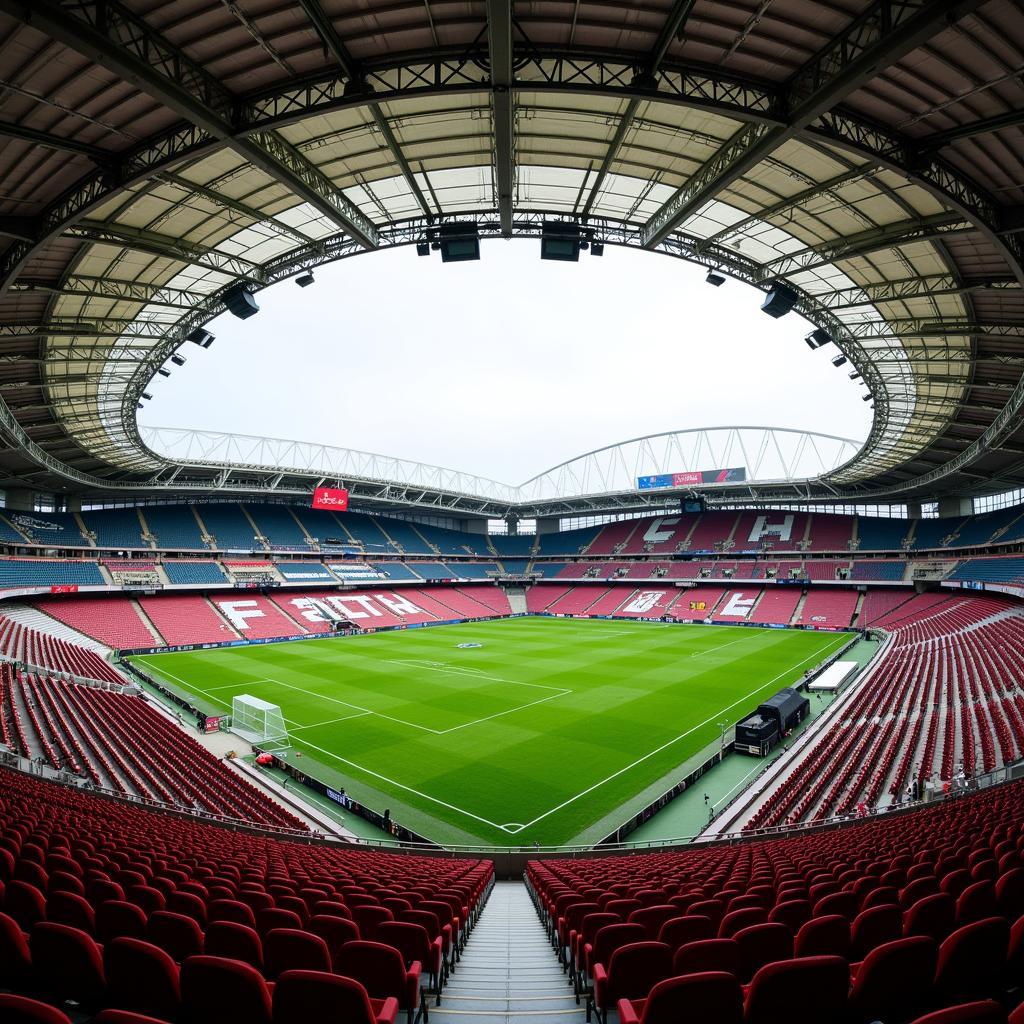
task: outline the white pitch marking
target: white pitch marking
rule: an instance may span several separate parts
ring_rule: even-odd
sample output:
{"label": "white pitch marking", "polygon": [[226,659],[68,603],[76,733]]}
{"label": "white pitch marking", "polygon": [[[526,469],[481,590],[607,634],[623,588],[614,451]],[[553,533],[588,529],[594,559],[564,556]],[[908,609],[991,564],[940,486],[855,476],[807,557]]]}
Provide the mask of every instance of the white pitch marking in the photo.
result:
{"label": "white pitch marking", "polygon": [[[629,764],[553,808],[524,825],[524,829],[529,827],[585,796],[652,757],[699,729],[715,721],[718,716],[760,692],[784,676],[790,674],[793,669],[821,655],[827,649],[833,649],[839,644],[832,642],[760,686],[753,691],[721,709],[703,722],[682,733]],[[845,636],[840,636],[839,642],[845,642]]]}
{"label": "white pitch marking", "polygon": [[[720,650],[732,645],[751,638],[749,634],[740,637],[735,640],[726,643],[716,647],[692,653],[690,657],[700,657]],[[754,631],[753,636],[759,638],[763,638],[764,634],[759,631]]]}
{"label": "white pitch marking", "polygon": [[468,722],[440,731],[439,734],[443,735],[501,717],[557,698],[573,691],[565,689],[538,700]]}
{"label": "white pitch marking", "polygon": [[357,713],[309,725],[300,726],[291,730],[291,734],[303,730],[313,729],[357,718],[364,717],[373,713],[370,712],[357,712]]}
{"label": "white pitch marking", "polygon": [[481,670],[465,667],[445,665],[443,666],[436,663],[420,662],[413,660],[390,659],[387,663],[447,674],[468,675],[475,678],[507,684],[525,686],[559,691],[561,688],[543,684],[532,683],[508,679],[487,674]]}

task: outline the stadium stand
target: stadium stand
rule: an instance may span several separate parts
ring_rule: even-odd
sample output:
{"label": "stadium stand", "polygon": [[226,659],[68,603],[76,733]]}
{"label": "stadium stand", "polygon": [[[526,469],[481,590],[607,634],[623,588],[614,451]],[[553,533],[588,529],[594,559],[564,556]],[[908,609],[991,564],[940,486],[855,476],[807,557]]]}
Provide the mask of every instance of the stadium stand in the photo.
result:
{"label": "stadium stand", "polygon": [[917,520],[914,529],[911,550],[929,550],[947,547],[954,537],[967,521],[967,516],[956,518],[945,518],[923,519]]}
{"label": "stadium stand", "polygon": [[755,612],[751,616],[751,621],[760,623],[788,625],[791,621],[802,596],[802,592],[799,587],[774,587],[766,588],[757,604]]}
{"label": "stadium stand", "polygon": [[104,585],[106,582],[96,562],[83,560],[4,559],[0,557],[0,587],[72,585]]}
{"label": "stadium stand", "polygon": [[898,608],[913,597],[913,591],[900,588],[885,589],[871,588],[865,592],[862,606],[856,624],[859,628],[863,628],[874,625],[892,614]]}
{"label": "stadium stand", "polygon": [[840,578],[839,573],[841,569],[849,570],[851,563],[847,561],[808,560],[804,564],[806,578],[819,581],[834,581]]}
{"label": "stadium stand", "polygon": [[[445,563],[456,578],[469,579],[488,580],[492,576],[500,573],[499,565],[494,562],[455,562]],[[526,572],[525,567],[521,569],[508,569],[509,561],[503,563],[506,572]]]}
{"label": "stadium stand", "polygon": [[152,505],[142,508],[140,514],[144,519],[150,533],[155,539],[155,547],[167,550],[204,550],[208,548],[202,538],[202,533],[192,507],[183,505]]}
{"label": "stadium stand", "polygon": [[695,587],[689,590],[684,591],[672,606],[669,613],[672,617],[682,621],[701,621],[711,618],[714,611],[725,593],[725,588],[719,587]]}
{"label": "stadium stand", "polygon": [[1002,540],[1022,514],[1022,509],[1018,506],[1010,507],[976,515],[964,520],[947,546],[952,547],[969,547],[986,545],[990,542]]}
{"label": "stadium stand", "polygon": [[[1024,784],[1015,783],[972,797],[840,829],[735,847],[720,844],[682,851],[529,862],[526,877],[539,915],[559,959],[569,968],[578,990],[603,1022],[618,1005],[620,1024],[642,1020],[683,1020],[699,1010],[700,1020],[761,1022],[910,1020],[919,1014],[975,998],[1002,998],[1016,984],[1022,948],[1022,878],[1017,841],[1024,815]],[[627,925],[611,923],[582,946],[569,922],[573,907],[606,907],[615,899],[637,923],[661,903],[683,917],[659,927],[660,943]],[[643,1000],[655,1005],[673,977],[723,964],[726,974],[689,974],[688,984],[705,984],[706,991],[665,1008],[665,1016],[650,1017]],[[728,938],[734,912],[755,923]],[[675,921],[699,919],[705,931],[676,929]],[[965,896],[973,877],[981,878],[980,899]],[[987,869],[974,877],[968,870],[981,864]],[[625,961],[633,972],[618,981]],[[826,964],[834,976],[815,977]],[[666,942],[679,930],[683,944]]]}
{"label": "stadium stand", "polygon": [[395,546],[403,553],[407,555],[432,555],[436,553],[425,538],[421,534],[415,525],[395,519],[388,519],[381,523],[386,531],[388,536]]}
{"label": "stadium stand", "polygon": [[562,562],[551,562],[537,561],[532,564],[531,572],[538,574],[541,578],[548,579],[559,577],[567,567],[567,564]]}
{"label": "stadium stand", "polygon": [[811,517],[809,533],[809,544],[807,550],[815,552],[832,551],[844,552],[850,550],[857,518],[851,516],[815,513]]}
{"label": "stadium stand", "polygon": [[17,512],[12,510],[6,513],[13,524],[29,537],[31,543],[54,547],[89,547],[88,541],[83,535],[78,521],[72,513]]}
{"label": "stadium stand", "polygon": [[0,656],[11,661],[79,678],[92,679],[124,685],[126,680],[96,652],[34,628],[25,626],[6,617],[0,617]]}
{"label": "stadium stand", "polygon": [[453,579],[460,575],[446,564],[433,562],[413,562],[408,564],[408,568],[412,569],[421,579],[428,580]]}
{"label": "stadium stand", "polygon": [[532,613],[540,613],[550,610],[555,603],[567,594],[572,588],[568,586],[552,585],[538,586],[534,585],[527,590],[527,610]]}
{"label": "stadium stand", "polygon": [[850,580],[899,582],[903,580],[908,562],[891,560],[854,560]]}
{"label": "stadium stand", "polygon": [[858,551],[899,551],[903,550],[908,532],[914,526],[914,521],[866,516],[860,516],[858,520],[857,527]]}
{"label": "stadium stand", "polygon": [[[704,512],[690,534],[686,550],[693,552],[712,552],[720,549],[730,543],[739,515],[735,512]],[[743,548],[742,544],[734,545]]]}
{"label": "stadium stand", "polygon": [[256,529],[238,504],[207,504],[196,508],[196,513],[205,527],[208,534],[214,538],[213,547],[218,550],[254,551],[261,548],[256,539]]}
{"label": "stadium stand", "polygon": [[255,525],[259,535],[263,537],[271,550],[289,550],[308,551],[310,547],[309,539],[291,512],[289,506],[264,504],[249,504],[242,506],[243,512],[247,514]]}
{"label": "stadium stand", "polygon": [[212,595],[208,600],[244,639],[261,639],[296,635],[307,631],[265,596],[251,592]]}
{"label": "stadium stand", "polygon": [[617,616],[632,618],[660,618],[666,615],[673,602],[679,595],[679,591],[674,588],[664,588],[644,587],[632,593],[628,599],[623,601],[613,614]]}
{"label": "stadium stand", "polygon": [[808,591],[801,613],[794,624],[799,625],[812,625],[822,627],[846,628],[850,626],[858,602],[859,594],[854,590],[834,588],[813,588]]}
{"label": "stadium stand", "polygon": [[301,582],[305,581],[324,582],[333,582],[334,577],[327,567],[318,563],[305,561],[301,562],[290,562],[276,561],[275,566],[276,572],[287,582]]}
{"label": "stadium stand", "polygon": [[614,595],[613,608],[621,599],[618,589],[601,586],[578,586],[566,590],[563,595],[548,605],[546,610],[552,614],[567,615],[578,615],[588,612],[593,605],[607,595]]}
{"label": "stadium stand", "polygon": [[229,582],[227,577],[217,562],[210,560],[170,560],[162,563],[162,567],[171,583],[182,585],[213,584],[223,584]]}
{"label": "stadium stand", "polygon": [[315,509],[303,506],[293,506],[291,511],[308,535],[316,541],[322,549],[329,546],[350,546],[355,550],[358,546],[352,540],[350,535],[332,511]]}
{"label": "stadium stand", "polygon": [[28,541],[28,536],[22,533],[14,527],[7,517],[0,515],[0,543],[6,544],[23,545]]}
{"label": "stadium stand", "polygon": [[147,616],[162,636],[168,645],[173,646],[201,643],[217,643],[241,638],[228,622],[218,613],[206,598],[196,595],[180,595],[169,594],[156,596],[141,596],[139,602]]}
{"label": "stadium stand", "polygon": [[359,562],[346,562],[344,563],[329,563],[328,567],[334,575],[344,582],[358,582],[388,580],[422,582],[421,578],[402,562],[383,562],[370,564]]}
{"label": "stadium stand", "polygon": [[588,555],[608,555],[617,554],[626,544],[632,535],[640,526],[643,520],[630,519],[613,522],[603,527],[600,532],[591,542],[584,552]]}
{"label": "stadium stand", "polygon": [[351,537],[367,554],[384,555],[393,555],[399,553],[395,547],[382,530],[383,521],[375,517],[353,512],[336,513],[336,517]]}
{"label": "stadium stand", "polygon": [[639,520],[635,530],[619,553],[626,555],[643,554],[649,553],[654,554],[675,552],[686,539],[694,525],[693,516],[678,515]]}
{"label": "stadium stand", "polygon": [[415,530],[429,545],[426,553],[444,555],[487,555],[483,536],[415,522],[411,525]]}
{"label": "stadium stand", "polygon": [[151,647],[160,643],[159,638],[153,635],[139,616],[134,601],[119,596],[115,597],[75,598],[50,598],[36,603],[37,608],[58,620],[114,649]]}
{"label": "stadium stand", "polygon": [[714,622],[727,622],[756,621],[755,609],[763,592],[755,587],[726,591],[712,618]]}
{"label": "stadium stand", "polygon": [[81,512],[80,517],[86,529],[93,537],[96,547],[116,549],[147,549],[151,546],[142,538],[142,525],[136,508],[110,508],[99,511]]}
{"label": "stadium stand", "polygon": [[507,556],[516,557],[529,557],[533,552],[535,538],[531,536],[517,536],[491,535],[487,539],[495,554],[500,558]]}
{"label": "stadium stand", "polygon": [[1024,557],[971,558],[960,563],[948,579],[953,580],[967,580],[1015,583],[1024,580]]}
{"label": "stadium stand", "polygon": [[594,526],[579,529],[546,533],[542,533],[537,536],[536,554],[541,556],[556,555],[574,556],[584,552],[598,535],[602,528],[598,526]]}

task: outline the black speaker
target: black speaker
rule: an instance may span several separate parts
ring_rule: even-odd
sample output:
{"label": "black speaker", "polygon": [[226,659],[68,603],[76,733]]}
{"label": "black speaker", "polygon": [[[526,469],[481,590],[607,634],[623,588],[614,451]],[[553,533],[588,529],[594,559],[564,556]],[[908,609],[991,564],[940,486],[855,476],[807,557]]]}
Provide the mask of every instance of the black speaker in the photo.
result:
{"label": "black speaker", "polygon": [[252,291],[244,284],[239,284],[230,288],[223,293],[222,300],[227,308],[232,314],[241,319],[246,319],[256,314],[259,310]]}
{"label": "black speaker", "polygon": [[791,311],[797,300],[797,295],[794,290],[781,283],[774,283],[768,293],[761,307],[762,311],[774,318],[779,318]]}

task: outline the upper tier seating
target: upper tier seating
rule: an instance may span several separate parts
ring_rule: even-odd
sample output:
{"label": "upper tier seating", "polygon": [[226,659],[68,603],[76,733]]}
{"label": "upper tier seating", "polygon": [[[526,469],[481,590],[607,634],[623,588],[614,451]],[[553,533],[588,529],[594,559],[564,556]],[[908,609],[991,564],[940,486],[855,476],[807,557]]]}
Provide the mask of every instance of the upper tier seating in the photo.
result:
{"label": "upper tier seating", "polygon": [[217,643],[238,639],[239,635],[225,619],[221,617],[205,597],[192,594],[167,594],[139,599],[141,606],[169,646],[173,646],[203,643]]}
{"label": "upper tier seating", "polygon": [[537,540],[537,555],[575,555],[584,551],[601,531],[601,527],[593,526],[579,529],[538,535]]}
{"label": "upper tier seating", "polygon": [[[1021,848],[1024,844],[1024,783],[1017,782],[974,796],[907,814],[896,814],[837,829],[737,845],[717,844],[677,851],[530,862],[526,873],[539,913],[560,958],[602,1014],[618,1005],[620,1024],[691,1020],[757,1024],[822,1024],[829,1022],[909,1021],[930,1010],[985,997],[999,999],[1019,986],[1024,946],[1024,893]],[[629,946],[651,935],[614,935],[630,927],[615,923],[595,933],[587,929],[588,908],[621,909],[620,921],[657,921],[660,905],[680,915],[654,932],[662,941]],[[664,979],[683,974],[703,988],[687,989],[681,1002],[663,1001],[661,1012],[653,1013]],[[994,1017],[951,1016],[944,1023],[1006,1019],[999,1007]],[[618,992],[617,965],[629,961],[625,992]],[[813,988],[812,981],[826,965],[829,969]],[[701,973],[717,966],[725,974]]]}
{"label": "upper tier seating", "polygon": [[114,583],[129,586],[160,586],[162,581],[155,562],[142,559],[131,559],[121,560],[105,558],[102,563],[107,569]]}
{"label": "upper tier seating", "polygon": [[749,819],[748,827],[847,813],[863,801],[870,808],[892,802],[915,777],[921,783],[933,776],[949,784],[961,763],[967,776],[1012,762],[1024,754],[1024,694],[1018,682],[1024,678],[1024,607],[995,598],[920,594],[880,617],[878,623],[894,633],[890,648],[841,706],[839,719],[818,742],[805,748]]}
{"label": "upper tier seating", "polygon": [[840,578],[839,569],[850,569],[850,561],[812,560],[807,560],[804,565],[807,579],[823,581],[834,581]]}
{"label": "upper tier seating", "polygon": [[590,555],[609,555],[614,554],[623,547],[643,520],[630,519],[617,521],[604,526],[594,540],[590,543],[586,553]]}
{"label": "upper tier seating", "polygon": [[844,552],[849,550],[856,519],[852,516],[814,513],[811,518],[808,551],[835,551]]}
{"label": "upper tier seating", "polygon": [[558,562],[538,562],[533,562],[531,572],[539,575],[543,578],[548,579],[561,576],[563,571],[568,567],[566,563]]}
{"label": "upper tier seating", "polygon": [[[729,542],[738,521],[739,514],[733,511],[725,512],[714,511],[702,513],[689,536],[687,550],[694,553],[715,551]],[[734,546],[739,549],[744,549],[738,537]]]}
{"label": "upper tier seating", "polygon": [[860,516],[858,520],[858,551],[900,551],[912,524],[909,520],[866,516]]}
{"label": "upper tier seating", "polygon": [[13,524],[23,531],[33,543],[54,547],[90,547],[73,513],[64,513],[20,512],[11,509],[6,514]]}
{"label": "upper tier seating", "polygon": [[[457,578],[486,580],[500,572],[498,564],[494,562],[451,562],[446,564],[448,568]],[[509,561],[505,560],[504,564],[507,572],[514,571],[522,572],[526,570],[508,570]]]}
{"label": "upper tier seating", "polygon": [[966,517],[921,519],[916,522],[911,550],[926,550],[946,547],[966,521]]}
{"label": "upper tier seating", "polygon": [[64,768],[116,793],[273,826],[304,829],[300,821],[235,774],[193,738],[154,709],[143,698],[26,673],[14,673],[6,663],[0,667],[4,715],[13,722],[20,716],[20,727],[15,728],[16,745],[21,756],[34,756],[37,749],[52,768]]}
{"label": "upper tier seating", "polygon": [[330,542],[335,546],[342,542],[347,546],[356,547],[350,536],[333,512],[329,510],[314,509],[303,506],[293,506],[291,510],[293,514],[308,534],[323,547]]}
{"label": "upper tier seating", "polygon": [[399,553],[384,531],[384,519],[353,512],[335,513],[337,517],[354,541],[368,554],[387,555]]}
{"label": "upper tier seating", "polygon": [[475,534],[446,529],[417,522],[414,526],[416,531],[443,556],[448,555],[475,555],[486,556],[490,554],[486,545],[486,538],[481,534]]}
{"label": "upper tier seating", "polygon": [[734,552],[755,551],[803,551],[806,534],[810,524],[810,517],[804,513],[766,510],[742,512],[734,532]]}
{"label": "upper tier seating", "polygon": [[534,536],[521,536],[489,535],[488,541],[498,557],[510,556],[515,557],[527,557],[532,554],[535,540]]}
{"label": "upper tier seating", "polygon": [[453,579],[460,575],[445,564],[433,562],[411,562],[407,567],[417,574],[416,575],[425,580]]}
{"label": "upper tier seating", "polygon": [[[26,537],[21,534],[4,516],[0,516],[0,543],[8,543],[18,545],[22,545],[26,543]],[[12,513],[8,511],[7,515],[10,516]]]}
{"label": "upper tier seating", "polygon": [[966,520],[959,528],[950,545],[954,547],[967,547],[984,545],[992,541],[1005,540],[1016,522],[1020,519],[1024,511],[1019,505],[976,515]]}
{"label": "upper tier seating", "polygon": [[0,587],[72,585],[103,585],[107,582],[102,575],[96,562],[79,560],[11,559],[0,559]]}
{"label": "upper tier seating", "polygon": [[340,563],[330,562],[327,566],[334,576],[344,582],[355,582],[382,581],[393,578],[403,580],[419,580],[417,576],[402,563],[377,563],[371,564],[359,561]]}
{"label": "upper tier seating", "polygon": [[255,524],[260,535],[264,536],[272,550],[297,550],[306,551],[310,549],[309,540],[287,506],[267,504],[248,504],[242,507]]}
{"label": "upper tier seating", "polygon": [[630,555],[671,553],[677,551],[681,543],[685,541],[695,523],[695,517],[691,515],[672,515],[638,520],[636,528],[621,550],[622,554]]}
{"label": "upper tier seating", "polygon": [[956,569],[948,578],[952,580],[967,580],[1001,582],[1018,582],[1024,580],[1024,557],[1003,557],[999,558],[983,558],[969,559],[959,563]]}
{"label": "upper tier seating", "polygon": [[111,597],[69,598],[48,598],[36,603],[37,608],[60,621],[114,649],[154,647],[158,643],[138,614],[134,602],[124,596]]}
{"label": "upper tier seating", "polygon": [[150,532],[156,539],[156,548],[178,550],[198,550],[208,548],[202,539],[202,533],[192,507],[184,505],[154,505],[143,507],[142,513]]}
{"label": "upper tier seating", "polygon": [[415,525],[395,519],[388,519],[383,525],[390,539],[399,550],[407,555],[435,555],[434,551]]}
{"label": "upper tier seating", "polygon": [[239,505],[233,504],[209,504],[196,507],[196,511],[211,536],[215,538],[214,548],[218,550],[229,550],[246,551],[259,550],[261,546],[256,542],[256,530]]}
{"label": "upper tier seating", "polygon": [[210,560],[199,561],[183,560],[163,562],[163,568],[172,584],[220,584],[227,583],[228,579],[217,562]]}
{"label": "upper tier seating", "polygon": [[47,669],[51,672],[104,681],[124,685],[126,681],[116,670],[94,651],[0,616],[0,654],[13,661]]}
{"label": "upper tier seating", "polygon": [[81,519],[88,531],[94,535],[96,546],[100,548],[125,549],[149,548],[149,544],[142,538],[142,526],[136,508],[112,508],[81,513]]}

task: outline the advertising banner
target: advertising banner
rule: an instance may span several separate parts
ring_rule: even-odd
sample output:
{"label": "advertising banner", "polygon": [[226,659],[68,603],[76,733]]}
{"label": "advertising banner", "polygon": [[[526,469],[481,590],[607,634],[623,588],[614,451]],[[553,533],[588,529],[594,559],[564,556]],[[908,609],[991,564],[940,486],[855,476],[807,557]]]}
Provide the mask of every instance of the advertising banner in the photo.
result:
{"label": "advertising banner", "polygon": [[641,490],[674,487],[699,486],[709,484],[736,483],[746,481],[745,467],[666,474],[658,474],[639,477],[636,486]]}
{"label": "advertising banner", "polygon": [[311,508],[338,511],[345,511],[348,507],[348,493],[347,489],[325,487],[317,487],[314,492]]}
{"label": "advertising banner", "polygon": [[74,593],[78,592],[79,588],[77,584],[62,584],[58,585],[53,585],[49,588],[51,593]]}

